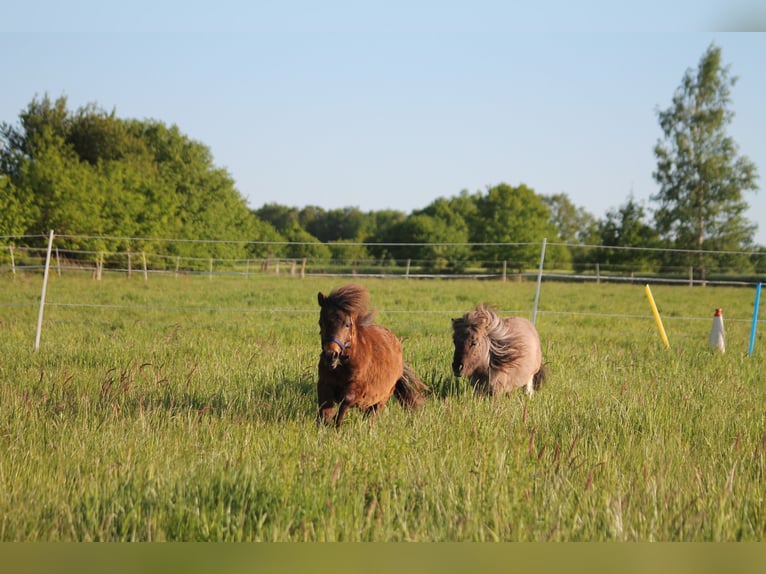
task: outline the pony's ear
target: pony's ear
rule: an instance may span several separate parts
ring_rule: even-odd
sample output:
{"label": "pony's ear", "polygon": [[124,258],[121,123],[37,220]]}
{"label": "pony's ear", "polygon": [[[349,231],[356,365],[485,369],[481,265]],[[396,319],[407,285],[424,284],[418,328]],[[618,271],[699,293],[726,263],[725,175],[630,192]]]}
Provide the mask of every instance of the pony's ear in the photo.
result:
{"label": "pony's ear", "polygon": [[326,299],[325,295],[321,292],[318,292],[318,294],[317,299],[320,307],[324,306],[325,299]]}

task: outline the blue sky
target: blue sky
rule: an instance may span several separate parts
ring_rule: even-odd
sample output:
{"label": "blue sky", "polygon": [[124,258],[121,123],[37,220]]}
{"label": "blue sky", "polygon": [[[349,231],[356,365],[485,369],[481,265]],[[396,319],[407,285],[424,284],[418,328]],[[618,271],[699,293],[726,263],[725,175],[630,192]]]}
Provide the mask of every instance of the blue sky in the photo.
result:
{"label": "blue sky", "polygon": [[32,0],[3,8],[0,48],[3,58],[0,121],[16,124],[20,113],[35,96],[67,97],[71,111],[91,102],[124,118],[155,119],[179,126],[182,132],[210,147],[216,166],[226,168],[252,208],[273,202],[294,206],[359,207],[364,210],[395,209],[407,212],[466,189],[473,193],[499,183],[526,184],[541,194],[563,193],[598,217],[624,204],[630,195],[652,207],[648,197],[655,193],[653,148],[661,134],[655,112],[669,105],[686,69],[694,69],[710,43],[717,44],[738,81],[731,93],[735,118],[727,131],[758,168],[760,192],[747,194],[748,218],[760,225],[755,241],[766,246],[766,34],[733,31],[766,29],[766,11],[749,0],[720,1],[568,2],[345,1],[138,1],[129,2]]}

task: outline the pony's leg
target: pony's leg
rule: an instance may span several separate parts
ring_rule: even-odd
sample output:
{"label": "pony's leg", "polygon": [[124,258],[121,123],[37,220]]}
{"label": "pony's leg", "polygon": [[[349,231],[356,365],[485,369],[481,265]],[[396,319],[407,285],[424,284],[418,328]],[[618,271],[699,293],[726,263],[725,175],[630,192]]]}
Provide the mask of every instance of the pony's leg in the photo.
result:
{"label": "pony's leg", "polygon": [[338,410],[335,420],[335,424],[336,428],[340,427],[343,419],[350,405],[346,400],[342,400],[340,404]]}
{"label": "pony's leg", "polygon": [[525,391],[528,396],[532,396],[534,393],[534,376],[531,376],[525,386]]}
{"label": "pony's leg", "polygon": [[370,418],[370,420],[374,420],[377,416],[380,411],[385,407],[386,402],[382,402],[375,404],[368,408],[364,412],[364,416]]}
{"label": "pony's leg", "polygon": [[373,418],[376,416],[377,412],[377,405],[374,405],[364,410],[364,414],[363,412],[365,418]]}
{"label": "pony's leg", "polygon": [[318,386],[318,404],[317,425],[333,423],[335,402],[331,388],[327,385],[320,383]]}
{"label": "pony's leg", "polygon": [[328,424],[332,424],[334,416],[334,407],[331,402],[328,406],[321,405],[318,411],[317,420],[317,425]]}
{"label": "pony's leg", "polygon": [[470,379],[470,383],[473,389],[475,395],[480,396],[493,396],[493,390],[488,379],[480,377]]}

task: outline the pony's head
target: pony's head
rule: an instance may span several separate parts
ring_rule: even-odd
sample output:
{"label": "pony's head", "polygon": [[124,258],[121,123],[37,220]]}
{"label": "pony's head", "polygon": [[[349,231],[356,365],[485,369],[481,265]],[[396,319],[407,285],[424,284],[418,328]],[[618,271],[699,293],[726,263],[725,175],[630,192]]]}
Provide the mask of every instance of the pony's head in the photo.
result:
{"label": "pony's head", "polygon": [[454,351],[452,366],[453,372],[456,376],[464,376],[472,379],[474,375],[486,376],[491,366],[496,366],[498,346],[503,344],[498,336],[502,329],[503,321],[493,309],[483,304],[479,304],[474,311],[466,313],[460,318],[452,319]]}
{"label": "pony's head", "polygon": [[327,297],[322,292],[318,292],[318,302],[320,306],[320,314],[319,323],[322,346],[322,359],[329,368],[335,369],[350,357],[359,326],[363,326],[372,322],[373,313],[367,311],[369,303],[369,295],[365,288],[358,285],[351,284],[334,289]]}

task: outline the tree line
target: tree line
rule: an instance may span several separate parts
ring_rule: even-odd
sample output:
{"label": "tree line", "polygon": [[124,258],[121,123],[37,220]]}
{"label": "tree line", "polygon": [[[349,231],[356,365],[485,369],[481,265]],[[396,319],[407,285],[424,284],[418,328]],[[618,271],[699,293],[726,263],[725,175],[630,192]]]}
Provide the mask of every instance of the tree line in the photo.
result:
{"label": "tree line", "polygon": [[[541,195],[525,184],[500,183],[475,192],[464,190],[453,196],[437,198],[428,205],[409,214],[395,210],[364,212],[355,207],[327,210],[317,206],[293,207],[270,203],[251,210],[226,170],[214,166],[209,148],[161,121],[124,119],[93,104],[69,111],[66,98],[35,97],[21,113],[16,124],[0,123],[0,236],[13,237],[17,245],[39,246],[48,230],[54,229],[66,248],[113,252],[137,249],[130,238],[151,238],[140,249],[168,255],[226,258],[295,257],[390,261],[417,260],[431,272],[458,272],[470,266],[494,267],[505,261],[519,268],[534,266],[539,258],[539,245],[543,237],[550,242],[545,265],[572,270],[598,264],[642,271],[693,265],[702,272],[736,268],[741,273],[760,272],[766,265],[765,248],[752,244],[756,227],[743,216],[747,206],[742,193],[756,190],[757,170],[724,131],[731,118],[729,92],[735,81],[721,62],[720,49],[711,44],[695,72],[688,69],[670,107],[657,113],[663,137],[654,149],[658,162],[654,176],[661,190],[653,198],[655,210],[631,197],[599,219],[573,203],[567,194]],[[712,250],[756,252],[752,255],[708,254]],[[201,244],[178,242],[170,239],[225,240]],[[638,247],[676,250],[659,252],[623,248]]]}

